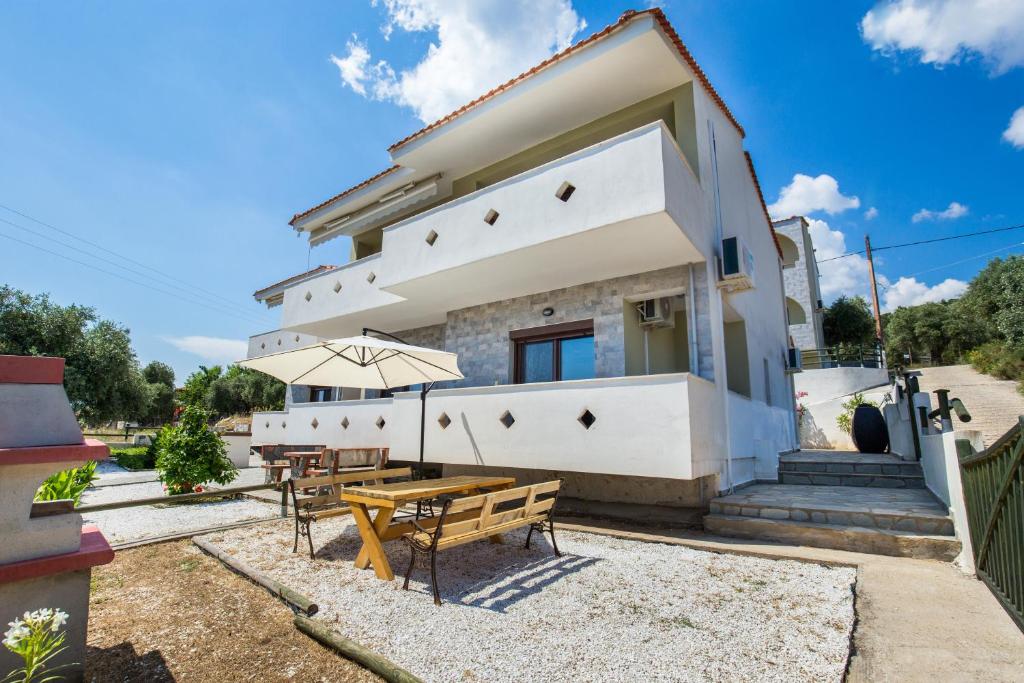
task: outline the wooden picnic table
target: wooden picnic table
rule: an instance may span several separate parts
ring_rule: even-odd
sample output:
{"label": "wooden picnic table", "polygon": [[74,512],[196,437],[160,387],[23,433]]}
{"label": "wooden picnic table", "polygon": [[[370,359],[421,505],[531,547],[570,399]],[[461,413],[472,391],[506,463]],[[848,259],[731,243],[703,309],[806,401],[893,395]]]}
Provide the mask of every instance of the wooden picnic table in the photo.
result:
{"label": "wooden picnic table", "polygon": [[[340,498],[350,506],[363,543],[355,562],[357,569],[364,569],[372,564],[377,577],[390,582],[395,577],[382,546],[383,542],[393,540],[412,530],[414,526],[409,522],[390,523],[396,511],[407,503],[428,500],[447,494],[468,494],[478,492],[483,489],[500,490],[510,488],[516,481],[512,477],[462,475],[443,478],[341,488]],[[376,516],[371,519],[370,508],[378,509]]]}
{"label": "wooden picnic table", "polygon": [[322,455],[322,451],[292,451],[283,453],[283,456],[291,460],[294,467],[297,467],[299,471],[299,476],[305,476],[306,472],[314,459],[318,462]]}

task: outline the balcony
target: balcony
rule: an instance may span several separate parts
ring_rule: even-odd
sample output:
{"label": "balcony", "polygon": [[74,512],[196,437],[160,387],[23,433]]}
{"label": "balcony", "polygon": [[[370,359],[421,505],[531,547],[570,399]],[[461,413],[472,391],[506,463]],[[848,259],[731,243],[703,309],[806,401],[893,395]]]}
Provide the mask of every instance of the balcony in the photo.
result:
{"label": "balcony", "polygon": [[703,260],[710,256],[712,241],[707,202],[698,181],[664,124],[658,121],[594,145],[409,218],[384,230],[382,252],[297,284],[285,291],[283,327],[328,338],[357,333],[362,326],[402,329],[443,322],[449,310]]}
{"label": "balcony", "polygon": [[[439,390],[431,392],[427,401],[425,460],[432,463],[537,469],[682,479],[692,479],[720,471],[724,442],[712,419],[718,398],[713,384],[685,373],[662,375]],[[258,413],[253,416],[253,443],[321,443],[329,447],[390,447],[392,460],[417,460],[419,451],[420,402],[418,393],[407,392],[390,399],[294,405],[284,413]]]}
{"label": "balcony", "polygon": [[319,340],[316,336],[283,330],[275,330],[270,332],[254,335],[249,338],[248,349],[246,358],[252,358],[294,349],[314,344]]}

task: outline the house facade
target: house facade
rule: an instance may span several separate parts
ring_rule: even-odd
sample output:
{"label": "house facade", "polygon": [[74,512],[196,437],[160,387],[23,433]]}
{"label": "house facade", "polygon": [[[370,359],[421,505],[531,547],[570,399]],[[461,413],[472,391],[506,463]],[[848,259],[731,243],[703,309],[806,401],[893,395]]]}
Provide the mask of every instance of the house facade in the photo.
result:
{"label": "house facade", "polygon": [[[250,358],[362,332],[363,327],[381,330],[412,344],[455,352],[466,379],[437,385],[426,400],[425,459],[451,474],[502,470],[524,483],[561,476],[568,496],[601,501],[702,507],[716,492],[753,479],[775,479],[778,454],[797,446],[780,246],[764,205],[741,128],[659,9],[624,14],[619,21],[389,148],[393,166],[291,219],[293,228],[327,251],[344,235],[352,240],[346,264],[320,267],[258,291],[255,298],[281,311],[281,329],[250,338]],[[390,448],[391,460],[415,460],[419,449],[420,403],[417,391],[374,392],[342,387],[289,386],[285,411],[253,415],[253,443]]]}
{"label": "house facade", "polygon": [[789,333],[795,348],[808,351],[825,348],[823,328],[823,300],[820,288],[820,278],[807,220],[800,215],[772,222],[781,247]]}

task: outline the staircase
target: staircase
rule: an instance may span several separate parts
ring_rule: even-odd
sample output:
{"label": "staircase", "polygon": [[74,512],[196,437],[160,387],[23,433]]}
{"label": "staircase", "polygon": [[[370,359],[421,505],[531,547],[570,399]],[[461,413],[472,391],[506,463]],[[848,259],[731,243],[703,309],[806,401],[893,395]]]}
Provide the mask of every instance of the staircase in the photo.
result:
{"label": "staircase", "polygon": [[704,517],[705,530],[719,535],[886,555],[951,561],[960,553],[960,543],[955,537],[952,521],[944,505],[925,488],[923,473],[918,463],[904,461],[893,455],[834,451],[804,451],[780,457],[779,484],[756,484],[711,501],[709,514]]}

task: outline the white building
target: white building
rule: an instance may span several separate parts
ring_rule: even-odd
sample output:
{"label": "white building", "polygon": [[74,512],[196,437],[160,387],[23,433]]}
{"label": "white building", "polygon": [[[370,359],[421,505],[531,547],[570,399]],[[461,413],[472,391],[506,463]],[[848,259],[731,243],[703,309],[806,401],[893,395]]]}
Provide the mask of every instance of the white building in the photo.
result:
{"label": "white building", "polygon": [[823,349],[825,345],[823,329],[823,312],[824,308],[820,287],[820,275],[817,267],[814,249],[806,219],[800,215],[772,222],[781,249],[789,331],[794,347],[803,350]]}
{"label": "white building", "polygon": [[[304,345],[318,339],[357,335],[365,327],[383,330],[414,344],[456,352],[466,380],[433,389],[427,401],[426,458],[449,474],[492,468],[513,472],[522,482],[563,476],[568,496],[593,500],[698,507],[718,491],[755,478],[775,479],[778,453],[796,447],[792,380],[787,371],[788,338],[779,248],[739,126],[660,10],[625,13],[619,21],[389,148],[394,166],[292,218],[293,228],[328,250],[338,236],[352,237],[349,262],[316,269],[256,292],[257,299],[281,311],[281,330],[251,337],[250,357]],[[253,416],[253,443],[391,448],[391,460],[414,460],[418,455],[420,408],[418,392],[381,397],[354,389],[292,386],[285,411]]]}

